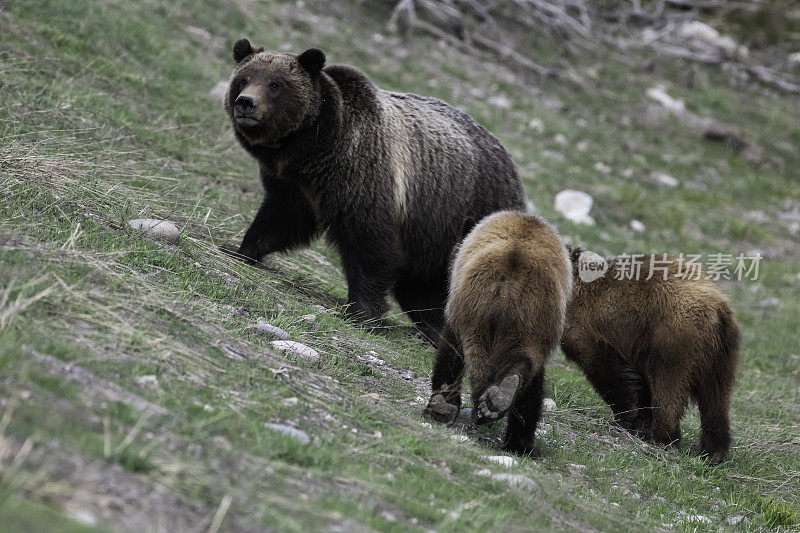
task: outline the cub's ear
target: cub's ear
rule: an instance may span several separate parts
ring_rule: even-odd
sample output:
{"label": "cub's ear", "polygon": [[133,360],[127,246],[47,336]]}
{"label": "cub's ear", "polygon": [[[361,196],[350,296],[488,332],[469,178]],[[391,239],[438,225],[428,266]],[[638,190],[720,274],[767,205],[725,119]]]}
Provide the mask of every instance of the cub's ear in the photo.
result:
{"label": "cub's ear", "polygon": [[264,51],[263,47],[253,48],[249,40],[243,38],[239,40],[234,44],[233,51],[233,57],[237,64],[241,62],[248,57],[252,55]]}
{"label": "cub's ear", "polygon": [[469,234],[476,224],[476,220],[472,217],[466,217],[462,223],[462,228],[461,235],[462,239],[465,238]]}
{"label": "cub's ear", "polygon": [[580,247],[573,247],[567,243],[566,247],[567,251],[570,256],[572,263],[577,263],[581,255],[585,250]]}
{"label": "cub's ear", "polygon": [[326,58],[325,54],[320,49],[312,48],[307,50],[298,56],[298,62],[304,69],[313,75],[319,73],[325,64]]}

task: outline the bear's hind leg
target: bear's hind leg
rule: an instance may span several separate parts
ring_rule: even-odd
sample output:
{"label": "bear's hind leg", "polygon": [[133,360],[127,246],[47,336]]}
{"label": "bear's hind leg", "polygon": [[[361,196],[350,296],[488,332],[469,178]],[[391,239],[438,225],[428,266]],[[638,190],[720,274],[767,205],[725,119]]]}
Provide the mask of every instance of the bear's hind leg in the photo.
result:
{"label": "bear's hind leg", "polygon": [[432,380],[432,395],[423,413],[424,418],[447,424],[453,423],[458,415],[461,404],[461,386],[464,369],[464,357],[455,335],[449,326],[445,325],[439,344],[434,365]]}
{"label": "bear's hind leg", "polygon": [[701,418],[701,440],[699,454],[705,456],[709,464],[719,464],[724,460],[728,453],[731,444],[729,411],[732,383],[722,383],[718,386],[701,383],[695,393]]}
{"label": "bear's hind leg", "polygon": [[534,444],[536,428],[540,417],[543,397],[544,367],[535,373],[525,388],[519,391],[512,407],[508,414],[508,419],[506,431],[504,438],[504,449],[520,455],[525,455],[536,458],[540,455],[539,447]]}
{"label": "bear's hind leg", "polygon": [[648,373],[652,384],[653,421],[652,426],[652,440],[667,445],[676,445],[681,441],[680,421],[688,403],[689,393],[688,376],[689,368],[675,361],[663,356],[656,356],[651,363]]}

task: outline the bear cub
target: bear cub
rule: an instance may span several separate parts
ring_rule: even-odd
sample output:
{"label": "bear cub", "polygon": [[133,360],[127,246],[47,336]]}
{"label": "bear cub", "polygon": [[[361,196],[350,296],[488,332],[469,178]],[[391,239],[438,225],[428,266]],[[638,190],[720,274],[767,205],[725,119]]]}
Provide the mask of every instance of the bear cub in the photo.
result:
{"label": "bear cub", "polygon": [[565,313],[571,290],[572,268],[567,252],[555,230],[541,218],[519,212],[505,211],[488,216],[472,230],[458,248],[454,259],[445,314],[446,320],[442,341],[438,347],[432,380],[432,395],[422,416],[439,422],[452,423],[458,414],[461,402],[461,381],[466,367],[469,378],[473,403],[472,418],[476,424],[492,423],[507,415],[508,419],[503,448],[514,453],[536,456],[539,452],[533,441],[542,405],[545,361],[558,342],[563,330]]}
{"label": "bear cub", "polygon": [[[702,270],[688,271],[678,258],[663,256],[636,256],[641,268],[638,277],[619,274],[623,267],[621,258],[604,259],[595,254],[577,249],[571,252],[575,275],[572,299],[568,307],[565,328],[561,346],[567,358],[577,363],[601,397],[611,406],[616,422],[624,428],[663,444],[676,444],[682,439],[679,424],[690,396],[697,402],[701,418],[701,443],[699,453],[714,465],[725,459],[731,445],[729,410],[739,350],[740,332],[727,298]],[[605,262],[607,267],[599,277],[582,275],[581,269],[591,262]]]}

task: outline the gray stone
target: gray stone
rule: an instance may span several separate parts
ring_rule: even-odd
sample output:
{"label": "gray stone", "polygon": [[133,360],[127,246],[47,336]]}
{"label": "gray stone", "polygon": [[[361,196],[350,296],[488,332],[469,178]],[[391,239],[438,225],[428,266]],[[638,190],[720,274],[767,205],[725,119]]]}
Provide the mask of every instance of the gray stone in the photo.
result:
{"label": "gray stone", "polygon": [[159,385],[156,375],[144,375],[135,378],[135,383],[142,388],[157,389]]}
{"label": "gray stone", "polygon": [[301,343],[289,340],[277,340],[271,342],[272,346],[279,350],[296,355],[310,362],[318,362],[320,357],[317,351]]}
{"label": "gray stone", "polygon": [[132,229],[141,231],[146,236],[174,243],[178,243],[180,233],[177,227],[169,221],[154,219],[135,219],[128,222],[128,224]]}
{"label": "gray stone", "polygon": [[259,333],[265,334],[275,338],[279,340],[289,341],[291,337],[286,331],[278,327],[265,322],[261,319],[258,319],[258,323],[254,326],[254,330]]}
{"label": "gray stone", "polygon": [[491,474],[492,479],[506,482],[511,486],[518,489],[532,491],[538,488],[537,484],[530,478],[522,474],[504,473]]}
{"label": "gray stone", "polygon": [[593,198],[585,192],[573,190],[563,190],[556,195],[555,200],[555,210],[562,214],[566,218],[574,222],[589,225],[594,225],[595,221],[589,214],[593,204]]}
{"label": "gray stone", "polygon": [[310,437],[303,431],[293,427],[281,424],[270,423],[266,423],[265,427],[269,429],[283,434],[297,440],[303,444],[310,444]]}

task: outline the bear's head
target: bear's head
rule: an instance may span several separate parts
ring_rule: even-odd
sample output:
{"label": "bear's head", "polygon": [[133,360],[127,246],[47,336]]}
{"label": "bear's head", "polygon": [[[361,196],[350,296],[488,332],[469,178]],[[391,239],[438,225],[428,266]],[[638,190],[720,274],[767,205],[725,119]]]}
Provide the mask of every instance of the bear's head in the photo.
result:
{"label": "bear's head", "polygon": [[317,118],[322,100],[319,80],[326,56],[322,51],[312,48],[298,55],[288,53],[267,51],[260,47],[255,49],[247,39],[241,39],[234,44],[233,54],[236,64],[231,77],[225,105],[235,131],[244,142],[253,146],[278,147],[282,140]]}

